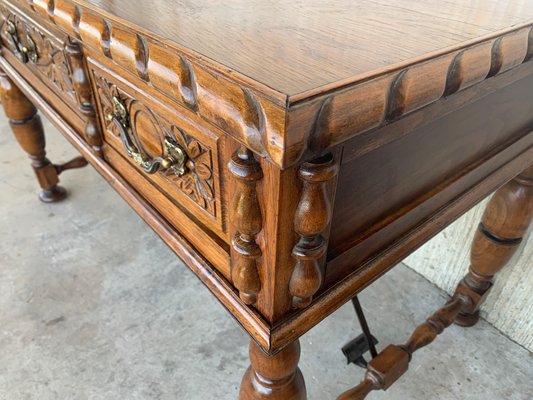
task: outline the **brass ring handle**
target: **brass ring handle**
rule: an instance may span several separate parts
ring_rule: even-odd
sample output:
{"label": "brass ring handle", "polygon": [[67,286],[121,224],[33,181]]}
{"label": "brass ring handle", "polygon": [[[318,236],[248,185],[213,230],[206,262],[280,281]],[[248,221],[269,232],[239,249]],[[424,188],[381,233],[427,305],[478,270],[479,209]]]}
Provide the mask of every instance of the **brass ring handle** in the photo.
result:
{"label": "brass ring handle", "polygon": [[11,21],[7,19],[6,24],[7,28],[6,31],[14,47],[14,52],[16,56],[22,63],[26,63],[30,61],[36,64],[39,58],[34,41],[29,35],[26,35],[27,46],[24,46],[21,42],[17,34],[17,30],[15,24]]}
{"label": "brass ring handle", "polygon": [[184,175],[186,171],[185,165],[188,157],[184,149],[180,146],[170,137],[166,136],[164,140],[167,156],[165,157],[150,157],[139,150],[132,140],[129,132],[131,128],[129,122],[129,117],[127,109],[125,105],[117,96],[113,96],[112,101],[113,111],[105,117],[116,126],[127,153],[147,174],[154,174],[160,170],[163,171],[170,170],[178,176]]}

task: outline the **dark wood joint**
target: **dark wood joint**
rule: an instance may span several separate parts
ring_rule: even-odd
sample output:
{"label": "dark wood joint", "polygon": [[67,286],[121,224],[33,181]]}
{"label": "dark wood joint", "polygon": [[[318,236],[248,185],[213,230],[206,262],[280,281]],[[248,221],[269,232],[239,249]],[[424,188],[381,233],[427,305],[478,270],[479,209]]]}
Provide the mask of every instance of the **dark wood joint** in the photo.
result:
{"label": "dark wood joint", "polygon": [[41,187],[46,190],[58,184],[59,183],[58,174],[56,169],[54,165],[49,162],[47,164],[41,167],[35,168],[34,166],[34,170],[38,180]]}

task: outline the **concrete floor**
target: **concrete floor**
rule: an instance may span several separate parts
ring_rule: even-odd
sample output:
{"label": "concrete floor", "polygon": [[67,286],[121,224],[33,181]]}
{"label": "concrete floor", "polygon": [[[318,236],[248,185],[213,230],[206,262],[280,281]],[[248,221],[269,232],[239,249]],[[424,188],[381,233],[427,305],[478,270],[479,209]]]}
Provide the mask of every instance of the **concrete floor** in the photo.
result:
{"label": "concrete floor", "polygon": [[[189,399],[236,399],[240,378],[247,365],[247,337],[238,325],[193,275],[119,197],[92,168],[69,171],[62,176],[62,184],[69,189],[70,197],[64,203],[45,205],[37,201],[37,186],[26,158],[13,139],[2,116],[0,120],[0,400],[101,399]],[[409,372],[389,391],[372,395],[370,399],[421,399],[533,400],[533,359],[531,354],[483,321],[471,330],[452,326],[434,344],[415,355]],[[361,300],[367,312],[371,327],[383,346],[391,342],[400,343],[407,339],[413,328],[446,301],[444,294],[419,275],[400,265],[362,294]],[[306,378],[310,400],[329,400],[361,380],[363,369],[346,365],[340,347],[360,332],[352,310],[348,304],[302,338],[301,368]],[[76,153],[57,132],[47,124],[50,158],[56,161],[65,160]]]}

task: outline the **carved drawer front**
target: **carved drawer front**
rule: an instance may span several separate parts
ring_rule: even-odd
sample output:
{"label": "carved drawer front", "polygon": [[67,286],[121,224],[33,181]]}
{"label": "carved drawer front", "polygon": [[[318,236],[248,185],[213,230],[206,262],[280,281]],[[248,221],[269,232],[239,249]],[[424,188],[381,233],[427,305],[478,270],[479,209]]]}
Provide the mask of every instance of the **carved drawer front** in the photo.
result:
{"label": "carved drawer front", "polygon": [[175,111],[144,95],[140,89],[105,71],[89,60],[89,67],[96,95],[97,108],[105,142],[111,146],[148,181],[152,183],[178,206],[192,214],[208,228],[224,237],[224,231],[220,193],[218,155],[219,138],[213,132],[199,127]]}
{"label": "carved drawer front", "polygon": [[74,112],[80,114],[81,100],[75,89],[72,78],[72,68],[65,50],[65,45],[68,41],[68,36],[54,33],[44,28],[26,16],[10,9],[5,4],[0,4],[0,16],[1,20],[0,31],[2,46],[8,50],[18,61],[29,68],[39,80],[60,96],[63,101],[71,107]]}

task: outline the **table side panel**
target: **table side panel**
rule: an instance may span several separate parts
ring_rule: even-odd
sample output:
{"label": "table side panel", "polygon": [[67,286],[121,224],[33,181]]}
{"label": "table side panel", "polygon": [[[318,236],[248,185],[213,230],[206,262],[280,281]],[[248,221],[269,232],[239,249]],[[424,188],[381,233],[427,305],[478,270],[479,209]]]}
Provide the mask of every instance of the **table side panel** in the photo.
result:
{"label": "table side panel", "polygon": [[435,212],[484,177],[514,157],[531,144],[527,141],[513,147],[513,143],[533,129],[533,75],[525,78],[412,132],[373,151],[342,165],[340,173],[332,223],[326,280],[329,284],[355,269],[367,258],[377,253],[407,231],[413,229]]}

